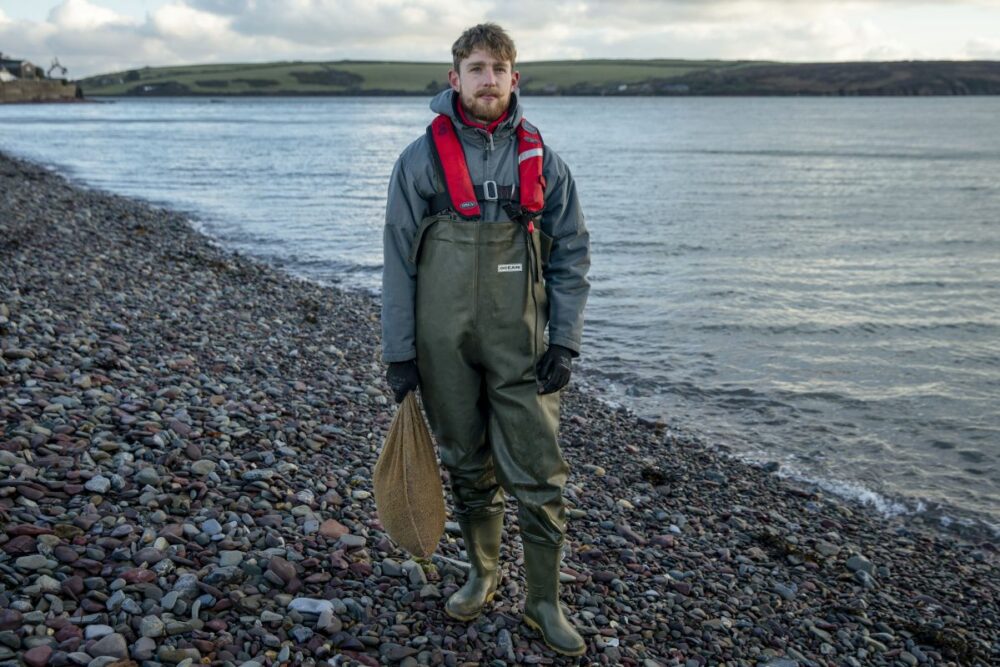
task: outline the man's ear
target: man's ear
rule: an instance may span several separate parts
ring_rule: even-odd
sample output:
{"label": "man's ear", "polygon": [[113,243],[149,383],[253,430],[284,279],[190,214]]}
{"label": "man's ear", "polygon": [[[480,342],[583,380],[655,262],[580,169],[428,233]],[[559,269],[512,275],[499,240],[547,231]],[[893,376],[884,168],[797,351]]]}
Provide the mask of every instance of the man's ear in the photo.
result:
{"label": "man's ear", "polygon": [[511,75],[512,90],[513,89],[517,90],[520,76],[520,71],[514,70]]}
{"label": "man's ear", "polygon": [[448,78],[452,89],[457,92],[460,92],[460,78],[458,73],[454,69],[450,69],[448,73]]}

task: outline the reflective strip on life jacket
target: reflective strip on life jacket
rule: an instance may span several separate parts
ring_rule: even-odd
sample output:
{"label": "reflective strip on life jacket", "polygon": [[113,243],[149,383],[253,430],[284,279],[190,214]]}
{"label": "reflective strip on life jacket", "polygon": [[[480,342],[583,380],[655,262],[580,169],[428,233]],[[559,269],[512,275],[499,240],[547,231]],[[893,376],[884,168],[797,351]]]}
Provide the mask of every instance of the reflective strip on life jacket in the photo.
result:
{"label": "reflective strip on life jacket", "polygon": [[[427,130],[437,166],[453,209],[461,217],[467,219],[479,219],[482,213],[469,172],[463,148],[450,118],[442,114],[435,118]],[[522,211],[531,214],[540,213],[544,207],[545,180],[543,174],[544,146],[541,135],[533,125],[522,119],[516,129],[518,157],[519,197]]]}
{"label": "reflective strip on life jacket", "polygon": [[544,207],[545,180],[543,174],[543,163],[544,153],[542,137],[534,126],[522,119],[517,128],[519,181],[521,206],[524,211],[534,214],[540,213]]}

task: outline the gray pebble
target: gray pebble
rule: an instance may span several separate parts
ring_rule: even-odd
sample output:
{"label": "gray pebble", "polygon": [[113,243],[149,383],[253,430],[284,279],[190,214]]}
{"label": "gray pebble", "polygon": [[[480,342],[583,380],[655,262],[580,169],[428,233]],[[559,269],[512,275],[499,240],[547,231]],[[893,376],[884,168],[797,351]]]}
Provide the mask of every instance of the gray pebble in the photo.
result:
{"label": "gray pebble", "polygon": [[846,561],[846,566],[850,571],[855,572],[863,571],[870,575],[874,573],[874,566],[870,560],[859,554],[854,554]]}
{"label": "gray pebble", "polygon": [[103,656],[110,656],[116,658],[123,659],[128,657],[128,651],[125,639],[121,634],[113,633],[101,638],[89,648],[87,652],[94,657]]}
{"label": "gray pebble", "polygon": [[153,616],[145,616],[140,623],[140,636],[147,638],[155,638],[163,636],[165,630],[165,626],[163,622],[160,618]]}
{"label": "gray pebble", "polygon": [[111,489],[111,480],[103,475],[96,475],[87,481],[84,486],[88,490],[100,494],[105,494]]}
{"label": "gray pebble", "polygon": [[84,628],[84,637],[88,640],[101,638],[109,635],[113,633],[114,629],[110,626],[99,624],[95,624],[93,625],[89,625]]}
{"label": "gray pebble", "polygon": [[209,519],[201,524],[201,528],[202,532],[210,536],[214,536],[222,532],[222,527],[218,521],[214,519]]}

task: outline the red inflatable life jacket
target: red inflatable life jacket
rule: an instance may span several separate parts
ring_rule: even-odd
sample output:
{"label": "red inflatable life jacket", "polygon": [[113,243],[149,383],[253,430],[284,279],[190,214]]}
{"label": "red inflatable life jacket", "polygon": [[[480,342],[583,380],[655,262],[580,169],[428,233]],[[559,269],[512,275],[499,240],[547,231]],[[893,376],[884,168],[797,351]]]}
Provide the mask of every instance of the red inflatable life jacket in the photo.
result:
{"label": "red inflatable life jacket", "polygon": [[519,183],[518,187],[497,185],[495,181],[488,181],[480,185],[473,185],[464,152],[451,118],[443,114],[435,118],[428,129],[434,156],[446,190],[432,200],[431,214],[448,208],[464,219],[473,220],[480,219],[482,212],[478,201],[513,200],[516,189],[518,206],[504,206],[510,218],[526,223],[529,232],[534,230],[533,220],[543,211],[545,183],[543,172],[544,144],[541,135],[535,127],[523,119],[517,126],[516,131]]}

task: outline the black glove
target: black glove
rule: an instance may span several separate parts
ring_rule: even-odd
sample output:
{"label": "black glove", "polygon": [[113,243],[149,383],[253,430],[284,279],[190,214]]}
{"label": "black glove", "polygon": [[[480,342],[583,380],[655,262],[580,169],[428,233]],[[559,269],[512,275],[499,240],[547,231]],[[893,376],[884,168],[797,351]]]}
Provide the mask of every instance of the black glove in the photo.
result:
{"label": "black glove", "polygon": [[536,374],[539,385],[538,394],[548,394],[560,390],[568,384],[572,370],[572,352],[568,349],[559,345],[550,345],[536,366]]}
{"label": "black glove", "polygon": [[390,363],[387,371],[386,378],[388,385],[392,389],[396,403],[401,403],[408,393],[417,389],[419,385],[419,375],[416,363],[413,359],[405,362],[394,362]]}

